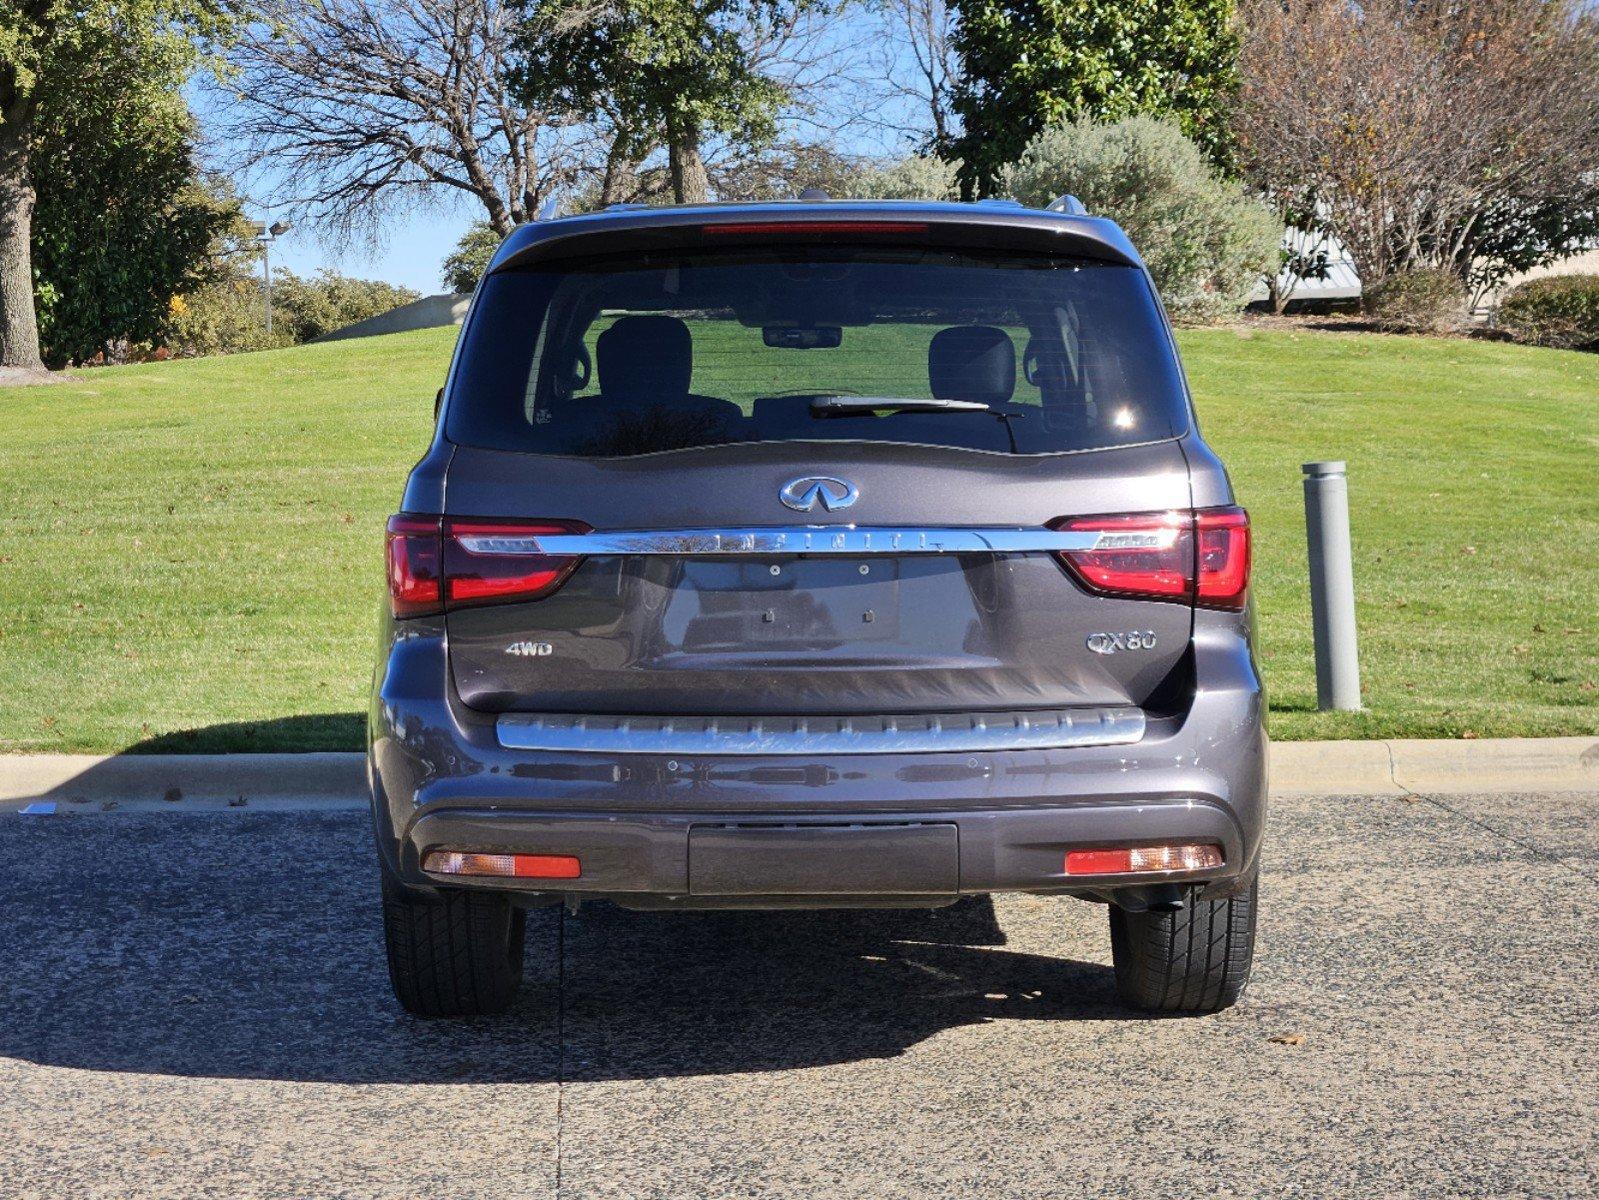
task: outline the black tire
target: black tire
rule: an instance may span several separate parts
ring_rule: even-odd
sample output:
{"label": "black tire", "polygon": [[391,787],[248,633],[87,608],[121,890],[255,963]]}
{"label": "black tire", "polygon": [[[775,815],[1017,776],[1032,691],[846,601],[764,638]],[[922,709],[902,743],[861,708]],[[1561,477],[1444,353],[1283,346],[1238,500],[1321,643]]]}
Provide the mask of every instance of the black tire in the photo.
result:
{"label": "black tire", "polygon": [[417,1016],[431,1018],[485,1015],[503,1012],[512,1004],[521,983],[526,915],[501,894],[461,890],[445,891],[435,896],[411,895],[386,877],[383,882],[383,912],[388,963],[394,993],[404,1009]]}
{"label": "black tire", "polygon": [[1252,875],[1248,883],[1229,898],[1198,901],[1189,894],[1181,911],[1131,913],[1112,905],[1110,911],[1113,959],[1118,993],[1126,1003],[1148,1011],[1214,1013],[1235,1004],[1247,984],[1252,962],[1256,925],[1258,877]]}

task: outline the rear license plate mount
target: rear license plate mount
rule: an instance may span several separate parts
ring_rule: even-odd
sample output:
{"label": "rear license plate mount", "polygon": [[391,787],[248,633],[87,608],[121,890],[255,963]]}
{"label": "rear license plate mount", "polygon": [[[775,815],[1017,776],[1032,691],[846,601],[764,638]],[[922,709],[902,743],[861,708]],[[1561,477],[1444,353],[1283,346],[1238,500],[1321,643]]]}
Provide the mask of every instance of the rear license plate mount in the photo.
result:
{"label": "rear license plate mount", "polygon": [[689,832],[689,890],[691,895],[953,895],[959,892],[959,829],[954,823],[917,823],[913,824],[807,825],[694,825]]}

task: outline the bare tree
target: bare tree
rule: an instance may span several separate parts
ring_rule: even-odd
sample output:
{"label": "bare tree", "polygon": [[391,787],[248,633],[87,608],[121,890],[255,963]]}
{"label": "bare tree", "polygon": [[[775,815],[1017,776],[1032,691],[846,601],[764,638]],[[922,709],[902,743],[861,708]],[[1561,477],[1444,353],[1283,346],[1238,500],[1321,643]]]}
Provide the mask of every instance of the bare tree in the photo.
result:
{"label": "bare tree", "polygon": [[1242,85],[1234,128],[1244,170],[1276,203],[1308,213],[1342,242],[1367,285],[1398,271],[1436,265],[1454,270],[1481,288],[1506,273],[1564,253],[1595,229],[1599,191],[1599,24],[1589,10],[1561,0],[1306,0],[1246,0],[1240,68]]}
{"label": "bare tree", "polygon": [[921,153],[949,146],[958,129],[951,101],[960,66],[952,44],[954,17],[944,0],[882,0],[880,13],[886,32],[877,50],[877,66],[893,111],[914,114],[912,124],[896,124],[896,131],[910,137]]}
{"label": "bare tree", "polygon": [[285,205],[344,238],[373,228],[395,209],[425,207],[453,194],[480,206],[490,227],[502,235],[534,216],[555,191],[574,180],[580,148],[593,161],[595,132],[515,102],[506,84],[507,53],[518,16],[500,0],[252,0],[254,19],[228,54],[224,132],[244,148],[244,168],[271,164]]}
{"label": "bare tree", "polygon": [[706,148],[705,163],[714,193],[723,200],[792,198],[809,186],[840,195],[844,179],[861,165],[862,156],[840,148],[849,141],[849,133],[870,121],[880,102],[869,86],[872,53],[860,44],[855,24],[840,20],[844,7],[825,4],[800,4],[784,11],[756,8],[746,12],[737,32],[751,67],[778,84],[788,97],[779,117],[778,135],[768,144],[713,137]]}

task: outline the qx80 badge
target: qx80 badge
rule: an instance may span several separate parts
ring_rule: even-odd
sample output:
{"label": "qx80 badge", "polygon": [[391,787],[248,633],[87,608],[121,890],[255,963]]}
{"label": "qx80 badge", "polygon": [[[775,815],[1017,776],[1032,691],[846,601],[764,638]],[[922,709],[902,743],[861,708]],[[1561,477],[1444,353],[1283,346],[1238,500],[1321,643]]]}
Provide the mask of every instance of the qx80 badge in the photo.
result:
{"label": "qx80 badge", "polygon": [[1156,635],[1154,631],[1139,631],[1135,630],[1119,633],[1103,632],[1089,634],[1086,639],[1086,645],[1089,650],[1099,655],[1109,655],[1122,651],[1151,650],[1156,646]]}

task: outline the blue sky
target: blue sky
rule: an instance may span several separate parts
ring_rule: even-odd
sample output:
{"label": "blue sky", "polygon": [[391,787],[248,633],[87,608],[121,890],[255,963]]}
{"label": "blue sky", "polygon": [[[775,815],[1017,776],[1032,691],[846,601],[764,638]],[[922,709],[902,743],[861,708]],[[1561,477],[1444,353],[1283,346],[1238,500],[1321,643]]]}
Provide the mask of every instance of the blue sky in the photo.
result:
{"label": "blue sky", "polygon": [[354,250],[338,254],[319,242],[314,231],[294,229],[282,237],[273,248],[273,264],[286,266],[299,275],[309,275],[326,266],[346,274],[378,279],[412,288],[426,295],[443,291],[440,281],[440,262],[454,247],[472,218],[468,211],[408,217],[395,222],[382,249],[374,252]]}
{"label": "blue sky", "polygon": [[[426,295],[441,291],[441,260],[452,250],[471,221],[482,214],[472,205],[441,195],[441,205],[431,211],[397,217],[384,228],[381,246],[338,249],[322,239],[315,228],[295,228],[278,240],[272,251],[273,266],[282,265],[303,276],[324,268],[410,287]],[[883,42],[888,31],[861,12],[846,16],[835,32],[844,43],[872,40],[891,55],[897,54],[891,43]],[[271,221],[276,216],[267,204],[274,189],[269,171],[253,182],[245,210],[252,219]],[[840,138],[844,150],[857,153],[881,153],[892,145],[892,139],[864,130]],[[210,100],[203,88],[190,88],[190,100],[205,135],[215,135],[210,125]],[[224,157],[230,147],[212,142],[207,147],[207,157],[214,162]],[[879,111],[895,103],[889,100]]]}

